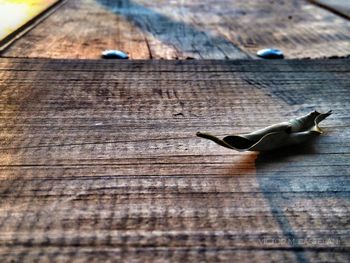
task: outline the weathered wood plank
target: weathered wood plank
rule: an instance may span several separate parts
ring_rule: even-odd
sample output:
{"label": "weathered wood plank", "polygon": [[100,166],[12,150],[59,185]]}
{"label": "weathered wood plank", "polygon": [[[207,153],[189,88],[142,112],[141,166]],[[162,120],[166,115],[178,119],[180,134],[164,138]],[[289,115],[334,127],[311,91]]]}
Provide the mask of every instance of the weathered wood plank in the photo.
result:
{"label": "weathered wood plank", "polygon": [[16,57],[80,58],[99,58],[101,53],[105,49],[116,48],[126,51],[132,59],[178,59],[194,58],[201,59],[231,59],[254,58],[257,50],[268,47],[275,47],[281,49],[285,54],[287,58],[316,58],[340,56],[348,56],[350,52],[349,38],[350,32],[350,24],[347,20],[306,1],[291,0],[275,1],[262,1],[258,0],[240,1],[226,0],[186,1],[171,1],[121,0],[117,1],[101,0],[71,1],[3,53],[3,56]]}
{"label": "weathered wood plank", "polygon": [[76,0],[69,1],[56,12],[21,39],[3,53],[4,56],[27,57],[71,58],[101,58],[101,52],[107,49],[119,49],[129,51],[130,58],[142,58],[146,59],[150,57],[149,50],[143,33],[123,18],[106,11],[101,5],[92,0]]}
{"label": "weathered wood plank", "polygon": [[[0,59],[0,232],[0,258],[2,262],[21,261],[96,261],[175,262],[179,261],[252,262],[347,262],[350,245],[349,221],[350,211],[350,147],[349,132],[350,62],[346,60],[290,61],[132,61],[13,59]],[[334,114],[322,123],[325,131],[313,144],[270,153],[239,153],[222,148],[195,136],[196,131],[204,130],[223,135],[235,132],[246,132],[314,110],[333,109]]]}

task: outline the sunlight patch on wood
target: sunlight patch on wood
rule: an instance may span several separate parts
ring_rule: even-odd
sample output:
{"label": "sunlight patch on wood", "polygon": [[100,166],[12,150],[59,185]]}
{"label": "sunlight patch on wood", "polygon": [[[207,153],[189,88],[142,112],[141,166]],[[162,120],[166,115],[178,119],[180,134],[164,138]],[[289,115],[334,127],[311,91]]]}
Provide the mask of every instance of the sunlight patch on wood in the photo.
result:
{"label": "sunlight patch on wood", "polygon": [[24,25],[49,7],[58,0],[0,0],[0,41]]}

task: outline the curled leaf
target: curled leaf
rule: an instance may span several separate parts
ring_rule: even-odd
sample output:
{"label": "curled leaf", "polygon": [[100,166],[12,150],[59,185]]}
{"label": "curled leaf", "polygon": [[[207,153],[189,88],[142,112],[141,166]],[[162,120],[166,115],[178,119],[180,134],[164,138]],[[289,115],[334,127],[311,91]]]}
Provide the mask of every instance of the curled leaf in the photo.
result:
{"label": "curled leaf", "polygon": [[220,145],[227,148],[239,151],[266,151],[271,150],[285,146],[295,144],[302,143],[316,137],[322,133],[321,129],[318,125],[321,121],[328,117],[333,112],[329,111],[326,113],[321,113],[314,111],[302,117],[292,119],[287,122],[278,123],[248,134],[234,135],[227,136],[222,139],[220,139],[213,135],[207,133],[197,132],[197,136],[211,140]]}

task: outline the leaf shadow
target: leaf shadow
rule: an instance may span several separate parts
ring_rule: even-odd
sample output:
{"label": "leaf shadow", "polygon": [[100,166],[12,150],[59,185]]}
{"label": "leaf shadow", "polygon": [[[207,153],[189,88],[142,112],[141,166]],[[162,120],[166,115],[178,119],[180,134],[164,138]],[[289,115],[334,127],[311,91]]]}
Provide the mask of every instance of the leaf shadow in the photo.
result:
{"label": "leaf shadow", "polygon": [[256,171],[256,177],[260,190],[268,204],[270,208],[270,211],[274,219],[281,231],[283,236],[278,241],[287,240],[287,244],[292,250],[296,259],[296,261],[301,263],[310,262],[304,250],[303,237],[298,233],[298,229],[294,229],[291,216],[287,212],[289,208],[289,204],[300,195],[305,194],[302,192],[295,192],[298,188],[302,189],[302,186],[297,184],[302,184],[303,180],[297,180],[288,174],[288,170],[293,166],[293,162],[303,159],[303,156],[308,156],[317,155],[317,150],[314,141],[310,141],[309,143],[289,146],[272,151],[259,153],[255,161]]}

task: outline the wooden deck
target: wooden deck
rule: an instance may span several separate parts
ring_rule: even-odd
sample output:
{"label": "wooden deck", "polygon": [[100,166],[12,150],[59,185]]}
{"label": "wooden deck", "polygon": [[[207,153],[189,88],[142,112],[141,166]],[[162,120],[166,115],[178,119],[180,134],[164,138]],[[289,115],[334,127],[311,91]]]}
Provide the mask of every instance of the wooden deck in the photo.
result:
{"label": "wooden deck", "polygon": [[[230,262],[349,262],[350,238],[350,131],[349,103],[350,93],[350,60],[259,61],[123,61],[83,60],[9,59],[1,58],[0,65],[0,262]],[[315,110],[333,110],[334,114],[322,123],[325,131],[314,143],[265,154],[253,152],[240,153],[223,148],[195,136],[196,131],[210,131],[218,135],[245,132]]]}
{"label": "wooden deck", "polygon": [[272,47],[281,49],[287,58],[310,58],[343,57],[349,56],[350,52],[349,38],[350,34],[350,23],[348,19],[341,17],[306,0],[285,0],[273,1],[251,0],[238,1],[230,0],[194,0],[188,1],[150,0],[65,0],[63,5],[43,22],[2,52],[2,56],[14,57],[68,58],[95,59],[101,57],[101,52],[106,49],[119,49],[128,53],[131,59],[236,59],[255,58],[256,51],[263,48]]}
{"label": "wooden deck", "polygon": [[[9,45],[0,48],[0,262],[252,262],[287,262],[308,263],[349,262],[350,240],[350,69],[350,39],[349,5],[343,1],[316,0],[242,1],[224,0],[186,1],[154,0],[62,0]],[[219,136],[247,132],[316,110],[325,111],[332,109],[334,113],[322,123],[325,133],[312,143],[267,153],[247,152],[241,153],[223,148],[196,136],[196,131],[207,131]],[[255,56],[256,50],[272,46],[282,50],[287,59],[318,58],[314,60],[292,60],[262,61]],[[104,49],[121,49],[130,55],[130,61],[97,60]],[[168,61],[156,59],[181,59]]]}

